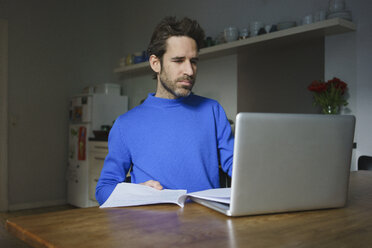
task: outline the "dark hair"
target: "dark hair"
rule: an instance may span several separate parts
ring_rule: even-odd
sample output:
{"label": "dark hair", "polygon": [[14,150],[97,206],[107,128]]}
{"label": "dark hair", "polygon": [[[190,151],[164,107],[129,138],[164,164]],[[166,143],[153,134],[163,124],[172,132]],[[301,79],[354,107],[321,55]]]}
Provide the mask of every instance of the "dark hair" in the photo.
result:
{"label": "dark hair", "polygon": [[[186,17],[179,21],[176,20],[176,17],[165,17],[156,27],[151,38],[150,43],[147,50],[149,56],[154,55],[159,58],[161,62],[164,54],[166,51],[166,43],[167,39],[173,36],[186,36],[194,39],[197,45],[198,50],[202,48],[205,35],[204,31],[201,27],[197,22]],[[153,78],[156,79],[156,74]]]}

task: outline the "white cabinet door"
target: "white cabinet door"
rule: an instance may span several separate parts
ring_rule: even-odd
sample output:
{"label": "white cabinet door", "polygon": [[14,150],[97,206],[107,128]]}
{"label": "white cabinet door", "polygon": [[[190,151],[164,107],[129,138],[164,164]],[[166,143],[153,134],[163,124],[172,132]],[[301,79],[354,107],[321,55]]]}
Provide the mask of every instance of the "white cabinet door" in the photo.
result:
{"label": "white cabinet door", "polygon": [[95,195],[96,185],[100,176],[101,171],[104,163],[104,161],[108,153],[108,151],[107,142],[97,141],[90,141],[89,144],[90,151],[89,154],[89,159],[90,163],[89,170],[89,198],[92,200],[96,201]]}

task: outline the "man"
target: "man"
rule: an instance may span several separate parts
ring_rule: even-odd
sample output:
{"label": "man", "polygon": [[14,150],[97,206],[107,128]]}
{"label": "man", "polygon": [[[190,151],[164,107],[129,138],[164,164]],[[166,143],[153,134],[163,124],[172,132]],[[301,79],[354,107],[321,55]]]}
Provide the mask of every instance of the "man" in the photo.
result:
{"label": "man", "polygon": [[190,192],[219,187],[219,164],[231,177],[233,150],[233,138],[229,122],[223,109],[216,101],[195,95],[191,91],[195,83],[198,59],[198,53],[204,38],[204,32],[196,21],[185,18],[179,21],[172,17],[166,17],[157,27],[154,32],[148,48],[150,65],[155,74],[157,81],[156,94],[150,93],[144,102],[121,116],[116,120],[110,132],[109,139],[109,152],[105,160],[101,175],[96,188],[96,198],[99,204],[103,204],[112,192],[117,184],[123,182],[129,169],[132,165],[131,178],[131,183],[140,183],[158,189],[185,189]]}

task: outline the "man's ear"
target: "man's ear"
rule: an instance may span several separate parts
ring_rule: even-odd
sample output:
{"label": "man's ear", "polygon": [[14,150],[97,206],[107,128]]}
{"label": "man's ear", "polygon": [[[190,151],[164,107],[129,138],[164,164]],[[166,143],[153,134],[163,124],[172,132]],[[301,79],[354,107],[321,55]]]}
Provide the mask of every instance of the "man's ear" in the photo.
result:
{"label": "man's ear", "polygon": [[157,56],[153,55],[152,54],[149,58],[149,62],[152,69],[155,73],[160,73],[161,68],[161,64],[160,60]]}

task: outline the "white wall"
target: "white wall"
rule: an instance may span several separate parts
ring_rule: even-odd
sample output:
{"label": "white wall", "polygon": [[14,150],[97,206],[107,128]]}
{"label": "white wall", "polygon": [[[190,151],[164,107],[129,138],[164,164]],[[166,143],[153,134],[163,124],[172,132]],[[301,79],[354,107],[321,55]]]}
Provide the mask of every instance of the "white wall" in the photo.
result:
{"label": "white wall", "polygon": [[326,78],[329,79],[335,76],[339,77],[343,80],[348,83],[349,89],[349,104],[343,111],[344,114],[352,114],[356,116],[356,126],[355,141],[357,144],[357,148],[354,153],[352,166],[352,170],[357,170],[357,160],[360,155],[368,155],[372,156],[372,133],[370,129],[372,126],[372,113],[371,109],[372,105],[372,72],[370,69],[372,61],[372,50],[369,45],[372,44],[372,30],[370,26],[372,22],[372,17],[368,12],[372,7],[372,1],[362,0],[360,1],[349,1],[347,6],[352,12],[353,20],[357,27],[356,32],[339,35],[326,38],[326,52],[325,56]]}
{"label": "white wall", "polygon": [[60,204],[66,202],[65,170],[67,163],[67,124],[68,116],[67,109],[68,105],[67,98],[76,74],[75,63],[74,40],[74,15],[72,6],[66,1],[37,1],[17,0],[9,2],[9,92],[8,97],[9,124],[8,128],[9,140],[8,152],[9,208],[14,209]]}
{"label": "white wall", "polygon": [[229,119],[235,121],[235,119],[237,112],[237,56],[235,55],[228,56],[202,61],[198,64],[198,68],[199,72],[197,76],[197,80],[193,91],[197,94],[217,100],[223,107]]}
{"label": "white wall", "polygon": [[357,125],[357,140],[358,144],[357,155],[368,155],[372,156],[372,134],[371,130],[372,124],[372,72],[371,68],[372,62],[372,51],[371,47],[372,41],[372,30],[371,26],[372,22],[372,15],[369,13],[372,8],[372,1],[362,0],[364,1],[356,1],[355,5],[353,9],[355,14],[358,18],[358,29],[356,41],[356,49],[357,58],[356,62],[357,92],[356,98],[357,112],[357,116],[358,120]]}
{"label": "white wall", "polygon": [[8,19],[8,12],[9,4],[9,0],[0,0],[0,18],[4,19]]}
{"label": "white wall", "polygon": [[7,116],[8,102],[7,91],[8,93],[8,24],[7,20],[0,19],[0,211],[6,210],[8,203],[8,169],[7,165],[8,161],[8,133],[7,124],[8,120]]}

